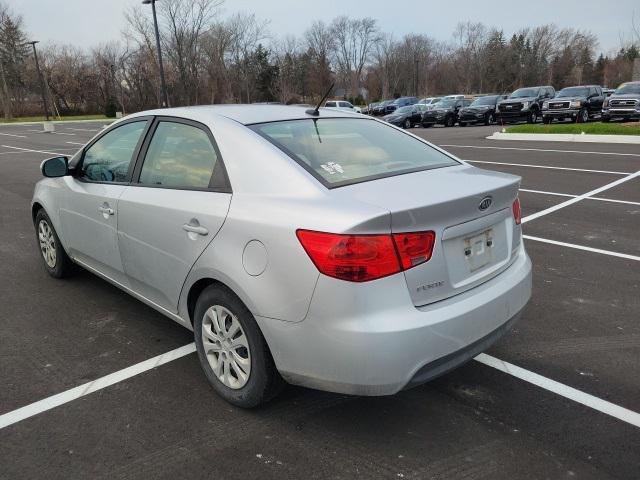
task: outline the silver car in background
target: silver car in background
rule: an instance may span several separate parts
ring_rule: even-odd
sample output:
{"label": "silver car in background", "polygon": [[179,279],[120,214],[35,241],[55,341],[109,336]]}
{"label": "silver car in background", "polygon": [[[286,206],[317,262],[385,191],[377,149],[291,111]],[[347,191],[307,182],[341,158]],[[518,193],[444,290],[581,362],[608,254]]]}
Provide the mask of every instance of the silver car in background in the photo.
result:
{"label": "silver car in background", "polygon": [[285,382],[341,393],[364,395],[388,395],[429,380],[469,360],[495,342],[517,318],[531,296],[531,264],[522,243],[518,177],[472,167],[418,137],[375,119],[335,109],[308,110],[298,106],[210,106],[156,110],[131,115],[102,131],[70,159],[58,156],[42,163],[44,178],[35,187],[31,211],[46,271],[58,278],[71,274],[77,264],[103,278],[193,331],[199,358],[208,380],[219,394],[234,405],[252,407],[273,397]]}

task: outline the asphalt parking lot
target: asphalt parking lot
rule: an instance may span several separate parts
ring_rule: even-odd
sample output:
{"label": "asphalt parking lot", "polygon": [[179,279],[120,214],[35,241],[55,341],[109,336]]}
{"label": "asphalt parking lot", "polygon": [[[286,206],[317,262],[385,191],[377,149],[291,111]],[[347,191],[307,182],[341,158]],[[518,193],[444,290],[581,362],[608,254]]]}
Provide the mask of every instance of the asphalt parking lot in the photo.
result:
{"label": "asphalt parking lot", "polygon": [[[0,479],[151,478],[295,479],[299,478],[526,479],[640,479],[640,179],[640,150],[637,145],[496,141],[484,139],[498,127],[436,128],[411,130],[479,167],[521,175],[525,243],[534,265],[534,293],[518,325],[484,356],[430,383],[391,397],[371,398],[349,397],[292,387],[266,406],[249,412],[228,405],[213,393],[192,353],[133,375],[124,373],[121,380],[73,400],[53,396],[192,343],[192,333],[86,271],[62,282],[46,275],[36,245],[29,204],[41,161],[58,153],[71,154],[99,130],[101,122],[59,124],[54,134],[41,133],[39,126],[0,126]],[[49,406],[60,404],[15,422],[17,409],[42,401]]]}

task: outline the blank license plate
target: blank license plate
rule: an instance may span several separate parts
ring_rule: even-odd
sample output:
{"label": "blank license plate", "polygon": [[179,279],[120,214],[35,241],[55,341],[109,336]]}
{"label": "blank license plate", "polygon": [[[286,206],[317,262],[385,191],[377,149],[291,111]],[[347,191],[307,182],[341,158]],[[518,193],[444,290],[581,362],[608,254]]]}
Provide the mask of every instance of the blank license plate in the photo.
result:
{"label": "blank license plate", "polygon": [[471,272],[475,271],[485,266],[491,262],[492,258],[494,244],[493,235],[493,231],[490,229],[482,233],[482,234],[464,239],[464,254]]}

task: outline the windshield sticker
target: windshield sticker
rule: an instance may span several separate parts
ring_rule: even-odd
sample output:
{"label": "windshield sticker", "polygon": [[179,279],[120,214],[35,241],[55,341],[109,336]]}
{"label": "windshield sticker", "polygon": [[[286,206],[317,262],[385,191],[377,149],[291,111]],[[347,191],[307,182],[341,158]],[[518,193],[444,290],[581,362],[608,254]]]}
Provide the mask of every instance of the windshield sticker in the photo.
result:
{"label": "windshield sticker", "polygon": [[327,162],[326,164],[322,164],[321,167],[322,168],[330,174],[332,175],[336,173],[344,173],[344,170],[340,164],[333,162]]}

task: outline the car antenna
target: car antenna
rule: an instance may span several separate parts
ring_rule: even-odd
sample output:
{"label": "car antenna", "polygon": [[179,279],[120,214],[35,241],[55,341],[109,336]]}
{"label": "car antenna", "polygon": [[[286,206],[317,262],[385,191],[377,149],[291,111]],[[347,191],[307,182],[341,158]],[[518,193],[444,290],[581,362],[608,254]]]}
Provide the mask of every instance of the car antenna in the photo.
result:
{"label": "car antenna", "polygon": [[319,102],[314,109],[307,109],[304,113],[314,116],[319,116],[319,109],[323,102],[324,102],[331,92],[335,84],[335,82],[331,84],[331,85],[325,94]]}

